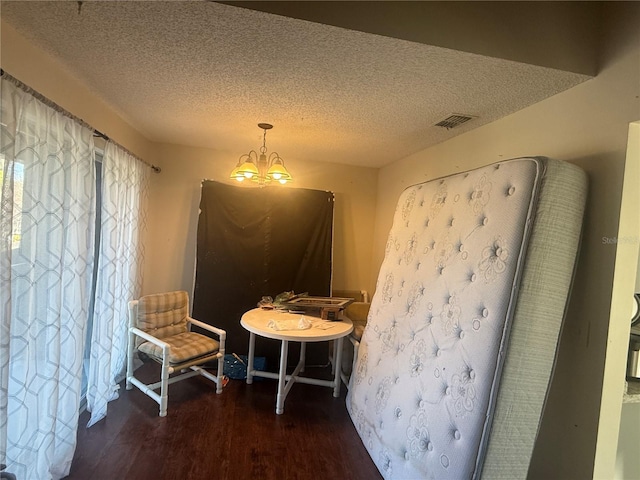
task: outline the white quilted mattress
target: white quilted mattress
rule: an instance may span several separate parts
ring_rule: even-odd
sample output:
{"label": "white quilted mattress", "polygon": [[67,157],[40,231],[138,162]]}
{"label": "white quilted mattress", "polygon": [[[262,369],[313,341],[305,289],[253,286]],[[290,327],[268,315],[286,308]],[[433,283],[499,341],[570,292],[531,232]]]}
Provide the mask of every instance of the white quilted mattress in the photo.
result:
{"label": "white quilted mattress", "polygon": [[[546,168],[546,160],[537,157],[511,160],[410,187],[403,192],[397,206],[369,315],[350,382],[347,407],[357,430],[377,467],[385,478],[467,479],[479,477],[485,453],[523,267],[539,194]],[[539,415],[544,395],[536,403]],[[553,359],[544,367],[550,371]]]}

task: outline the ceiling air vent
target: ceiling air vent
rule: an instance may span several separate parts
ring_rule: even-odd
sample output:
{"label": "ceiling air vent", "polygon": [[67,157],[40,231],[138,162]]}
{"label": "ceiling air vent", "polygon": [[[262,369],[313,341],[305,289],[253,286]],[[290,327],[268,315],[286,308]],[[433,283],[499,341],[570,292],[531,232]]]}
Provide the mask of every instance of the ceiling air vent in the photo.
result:
{"label": "ceiling air vent", "polygon": [[435,124],[435,126],[444,127],[442,128],[451,129],[457,127],[466,122],[476,117],[471,115],[459,114],[452,114]]}

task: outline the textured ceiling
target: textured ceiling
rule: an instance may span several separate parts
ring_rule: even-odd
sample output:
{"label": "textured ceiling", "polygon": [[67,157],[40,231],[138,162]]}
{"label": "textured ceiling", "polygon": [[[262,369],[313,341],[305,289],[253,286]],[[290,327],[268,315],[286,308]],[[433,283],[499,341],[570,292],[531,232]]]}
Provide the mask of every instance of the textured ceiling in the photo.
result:
{"label": "textured ceiling", "polygon": [[[325,161],[379,167],[521,109],[585,81],[588,76],[391,38],[210,2],[103,2],[85,1],[79,14],[77,2],[0,2],[2,19],[55,58],[149,140],[217,149],[237,155],[260,146],[262,133],[256,125],[262,121],[275,125],[267,136],[267,148],[278,151],[284,159]],[[479,117],[450,131],[432,125],[451,113],[465,113]]]}

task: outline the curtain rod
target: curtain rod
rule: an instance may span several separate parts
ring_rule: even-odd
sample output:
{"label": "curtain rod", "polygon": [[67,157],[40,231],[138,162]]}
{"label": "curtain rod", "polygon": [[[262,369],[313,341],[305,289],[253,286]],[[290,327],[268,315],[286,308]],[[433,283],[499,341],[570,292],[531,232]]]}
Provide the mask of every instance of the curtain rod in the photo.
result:
{"label": "curtain rod", "polygon": [[99,131],[86,122],[35,90],[14,77],[3,69],[0,67],[0,77],[3,77],[13,82],[20,88],[29,93],[50,107],[86,127],[92,131],[94,136],[111,142],[139,161],[148,166],[156,173],[161,173],[161,168],[147,162],[138,156],[134,154],[126,148],[103,133]]}

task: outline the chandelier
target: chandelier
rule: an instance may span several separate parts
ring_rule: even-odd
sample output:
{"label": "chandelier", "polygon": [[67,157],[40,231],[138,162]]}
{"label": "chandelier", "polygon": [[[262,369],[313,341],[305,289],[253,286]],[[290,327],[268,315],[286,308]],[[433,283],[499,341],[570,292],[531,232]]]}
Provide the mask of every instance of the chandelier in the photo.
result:
{"label": "chandelier", "polygon": [[264,130],[263,139],[263,144],[260,148],[260,155],[253,150],[247,154],[241,155],[235,167],[231,173],[230,178],[241,182],[248,179],[256,183],[261,187],[268,184],[272,181],[276,181],[283,185],[292,180],[292,177],[285,167],[282,159],[276,152],[272,152],[267,158],[266,137],[267,130],[274,128],[271,124],[263,123],[259,123],[258,127]]}

